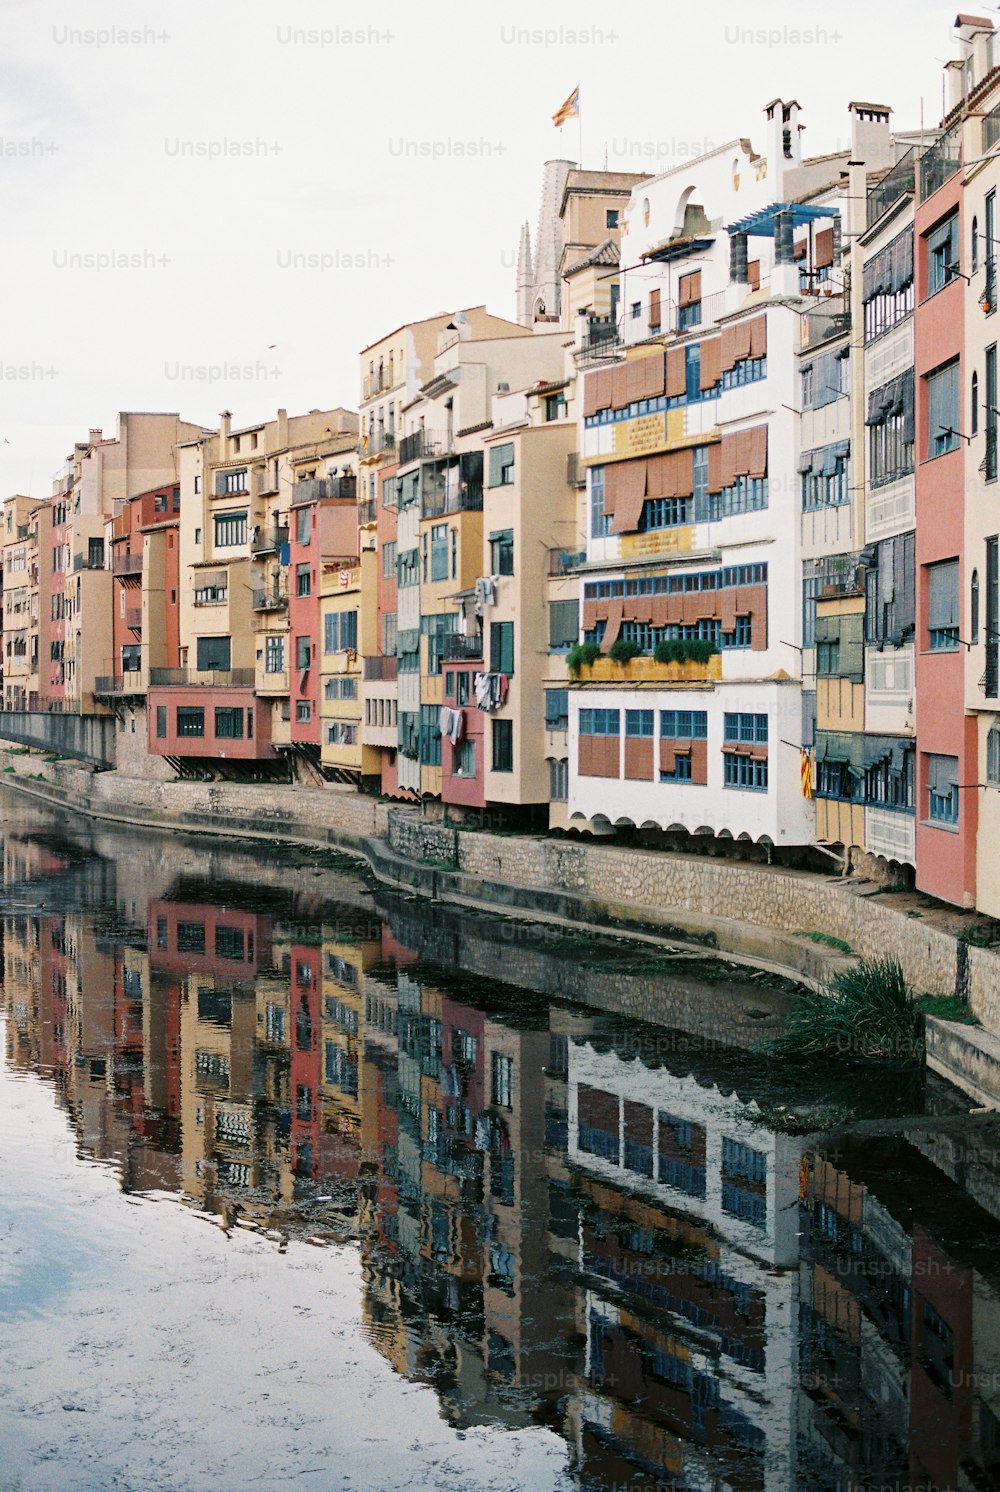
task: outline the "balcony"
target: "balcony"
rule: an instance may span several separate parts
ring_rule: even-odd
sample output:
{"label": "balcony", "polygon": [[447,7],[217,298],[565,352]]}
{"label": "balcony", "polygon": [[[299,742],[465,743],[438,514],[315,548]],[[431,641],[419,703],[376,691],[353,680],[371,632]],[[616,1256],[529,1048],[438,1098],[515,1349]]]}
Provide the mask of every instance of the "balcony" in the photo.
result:
{"label": "balcony", "polygon": [[423,495],[421,513],[421,518],[436,518],[451,514],[467,511],[483,511],[483,487],[481,482],[465,482],[457,488],[443,491],[429,492],[425,489]]}
{"label": "balcony", "polygon": [[363,657],[363,678],[367,681],[391,682],[397,680],[397,665],[398,661],[395,655],[387,656],[383,655],[369,656]]}
{"label": "balcony", "polygon": [[574,351],[574,358],[578,365],[599,361],[620,353],[624,345],[621,336],[617,318],[609,316],[586,316],[581,341]]}
{"label": "balcony", "polygon": [[918,152],[916,147],[911,147],[882,179],[879,183],[868,192],[866,203],[866,226],[871,227],[902,195],[915,192],[915,180]]}
{"label": "balcony", "polygon": [[448,634],[440,641],[439,654],[442,662],[479,661],[483,659],[483,636],[467,637],[456,634]]}
{"label": "balcony", "polygon": [[982,149],[984,153],[991,151],[1000,140],[1000,104],[983,117],[982,126]]}
{"label": "balcony", "polygon": [[94,692],[95,696],[118,696],[145,693],[145,687],[141,681],[141,674],[137,671],[131,671],[127,673],[107,676],[99,676],[95,677]]}
{"label": "balcony", "polygon": [[326,478],[310,478],[293,483],[291,501],[294,506],[329,499],[357,501],[357,479],[353,473],[338,477]]}
{"label": "balcony", "polygon": [[360,526],[365,526],[375,524],[377,520],[377,501],[373,498],[363,499],[358,504],[358,522]]}
{"label": "balcony", "polygon": [[289,530],[287,526],[275,526],[271,525],[258,530],[255,537],[251,538],[251,554],[258,555],[276,551],[289,542]]}
{"label": "balcony", "polygon": [[142,607],[126,608],[125,618],[127,628],[134,631],[141,631],[142,627]]}
{"label": "balcony", "polygon": [[448,431],[432,431],[421,429],[403,438],[399,444],[399,462],[401,466],[409,464],[416,460],[445,456],[453,450],[454,444],[453,434]]}
{"label": "balcony", "polygon": [[258,695],[277,696],[284,696],[289,694],[289,672],[285,671],[266,671],[258,675],[255,690]]}
{"label": "balcony", "polygon": [[[117,552],[113,554],[112,567],[113,574],[117,576],[141,575],[143,564],[143,556],[139,554],[118,554]],[[76,559],[81,559],[81,556],[76,556],[74,562],[74,569],[81,567],[76,564]],[[103,568],[103,563],[102,565],[96,568]]]}
{"label": "balcony", "polygon": [[255,589],[252,593],[252,609],[256,612],[280,612],[286,610],[288,605],[288,596],[264,589]]}
{"label": "balcony", "polygon": [[359,457],[365,460],[370,460],[381,456],[394,454],[396,450],[396,432],[383,430],[361,435],[357,448]]}
{"label": "balcony", "polygon": [[572,574],[581,565],[586,563],[587,557],[586,551],[573,552],[554,548],[549,550],[549,576],[556,576]]}
{"label": "balcony", "polygon": [[[85,570],[104,570],[103,549],[101,555],[76,553],[73,559],[73,572],[76,573]],[[137,560],[137,568],[141,572],[142,561],[141,556],[128,557]],[[115,573],[131,573],[131,571],[123,571]]]}
{"label": "balcony", "polygon": [[388,368],[382,367],[376,372],[366,375],[362,382],[362,400],[366,400],[388,391],[393,387],[393,369],[391,363]]}
{"label": "balcony", "polygon": [[255,670],[251,668],[224,670],[196,670],[177,668],[152,668],[149,674],[149,687],[184,687],[201,686],[235,688],[253,688],[255,681]]}
{"label": "balcony", "polygon": [[957,124],[944,133],[922,156],[919,163],[919,179],[920,199],[923,203],[961,168],[961,127]]}

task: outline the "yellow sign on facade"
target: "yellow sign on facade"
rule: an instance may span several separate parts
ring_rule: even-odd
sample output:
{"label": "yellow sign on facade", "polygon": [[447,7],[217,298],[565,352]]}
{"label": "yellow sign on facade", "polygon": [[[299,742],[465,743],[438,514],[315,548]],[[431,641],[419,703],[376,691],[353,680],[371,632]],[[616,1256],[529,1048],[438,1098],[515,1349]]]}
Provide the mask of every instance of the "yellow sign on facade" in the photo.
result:
{"label": "yellow sign on facade", "polygon": [[689,526],[631,534],[623,534],[621,540],[621,553],[624,560],[666,554],[691,553],[693,529]]}
{"label": "yellow sign on facade", "polygon": [[620,422],[615,427],[615,455],[621,457],[633,457],[645,455],[662,450],[667,441],[667,425],[665,413],[658,413]]}

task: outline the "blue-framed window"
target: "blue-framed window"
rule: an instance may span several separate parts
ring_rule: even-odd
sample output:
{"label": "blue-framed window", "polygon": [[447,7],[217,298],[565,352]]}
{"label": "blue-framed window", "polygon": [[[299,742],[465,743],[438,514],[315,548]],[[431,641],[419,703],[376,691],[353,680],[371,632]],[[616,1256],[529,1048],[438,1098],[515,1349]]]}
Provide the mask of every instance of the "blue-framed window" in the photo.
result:
{"label": "blue-framed window", "polygon": [[699,711],[673,709],[660,711],[660,736],[669,739],[683,739],[698,740],[707,739],[707,712]]}
{"label": "blue-framed window", "polygon": [[619,709],[592,708],[581,709],[579,719],[579,734],[591,736],[618,736],[620,732],[620,713]]}
{"label": "blue-framed window", "polygon": [[930,822],[950,827],[957,826],[959,818],[959,762],[957,757],[929,754],[927,758],[928,768],[928,818]]}

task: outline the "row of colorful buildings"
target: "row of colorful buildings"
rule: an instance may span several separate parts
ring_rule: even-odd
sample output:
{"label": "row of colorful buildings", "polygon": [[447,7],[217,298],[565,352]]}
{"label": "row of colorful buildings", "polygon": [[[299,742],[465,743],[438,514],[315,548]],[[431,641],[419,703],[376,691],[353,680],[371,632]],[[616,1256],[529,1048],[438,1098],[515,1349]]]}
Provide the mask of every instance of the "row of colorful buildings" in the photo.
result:
{"label": "row of colorful buildings", "polygon": [[763,153],[742,137],[653,178],[547,163],[535,252],[526,226],[517,263],[517,321],[470,307],[399,326],[362,351],[358,413],[338,408],[206,430],[168,414],[122,414],[114,438],[93,430],[72,452],[51,499],[9,498],[4,505],[3,702],[6,711],[115,714],[119,765],[133,772],[348,783],[500,826],[636,835],[794,861],[806,854],[901,877],[941,900],[1000,916],[1000,880],[990,846],[1000,840],[1000,571],[997,516],[996,191],[1000,176],[1000,49],[992,21],[960,15],[945,118],[936,129],[900,133],[886,104],[850,103],[850,146],[819,158],[804,154],[798,101],[768,103]]}

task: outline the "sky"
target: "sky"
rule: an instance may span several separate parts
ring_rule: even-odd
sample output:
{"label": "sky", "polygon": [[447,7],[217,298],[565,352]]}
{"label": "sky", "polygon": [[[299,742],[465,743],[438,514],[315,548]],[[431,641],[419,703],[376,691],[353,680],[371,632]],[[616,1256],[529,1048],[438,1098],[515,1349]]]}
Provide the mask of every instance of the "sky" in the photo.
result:
{"label": "sky", "polygon": [[820,9],[776,0],[624,8],[580,0],[575,6],[381,3],[364,8],[314,0],[173,0],[167,5],[6,0],[0,13],[0,492],[46,496],[74,442],[99,426],[110,436],[118,409],[170,410],[211,427],[228,407],[236,427],[288,411],[358,404],[358,351],[405,321],[478,303],[513,318],[516,250],[521,221],[536,222],[543,161],[579,157],[581,139],[575,121],[557,131],[550,116],[579,83],[584,167],[659,172],[741,135],[764,152],[763,105],[776,96],[801,102],[807,156],[845,147],[850,99],[889,103],[901,130],[940,119],[942,63],[959,51],[952,30],[956,6],[914,0],[904,9],[849,0]]}

